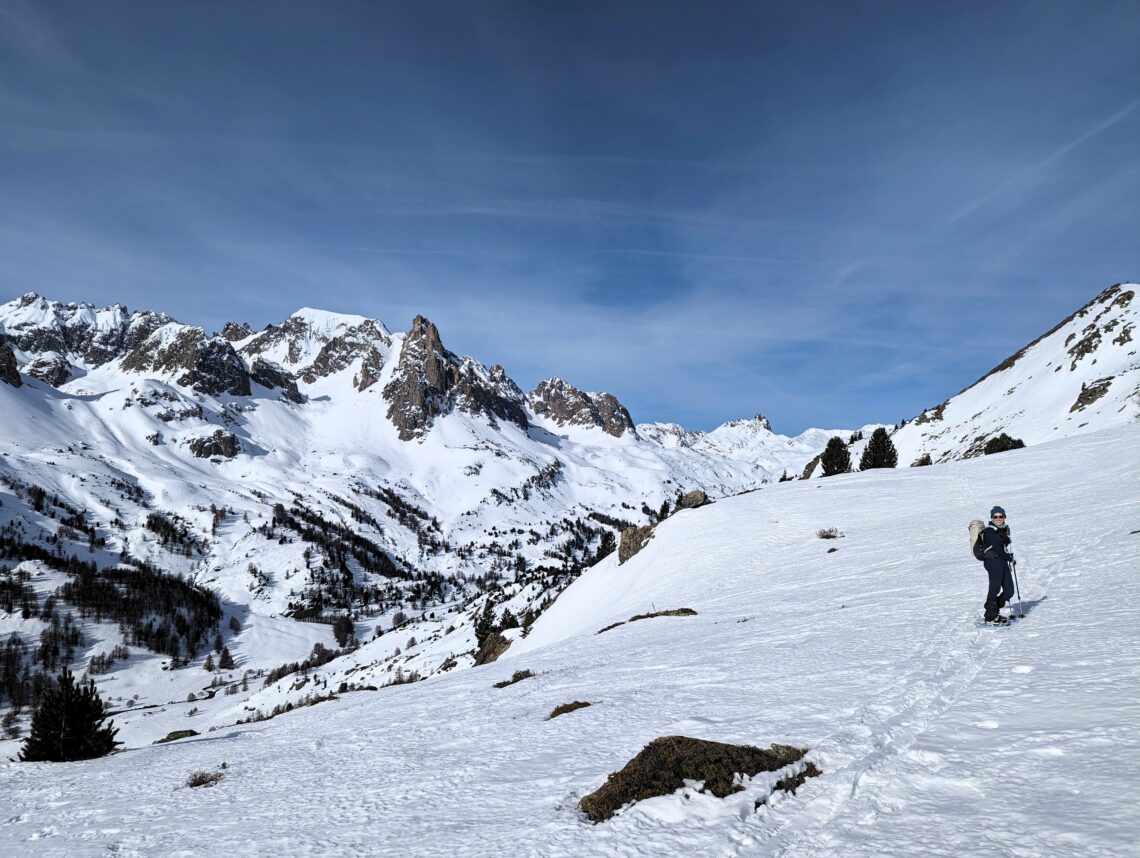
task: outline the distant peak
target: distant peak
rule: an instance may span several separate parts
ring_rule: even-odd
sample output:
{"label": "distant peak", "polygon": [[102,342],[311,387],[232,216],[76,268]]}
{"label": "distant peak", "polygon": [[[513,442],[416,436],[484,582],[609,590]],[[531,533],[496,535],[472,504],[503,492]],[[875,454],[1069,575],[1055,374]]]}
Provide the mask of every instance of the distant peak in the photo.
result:
{"label": "distant peak", "polygon": [[384,329],[383,323],[360,315],[341,313],[309,307],[302,307],[292,314],[290,318],[306,322],[312,329],[322,332],[330,332],[359,326],[372,321]]}

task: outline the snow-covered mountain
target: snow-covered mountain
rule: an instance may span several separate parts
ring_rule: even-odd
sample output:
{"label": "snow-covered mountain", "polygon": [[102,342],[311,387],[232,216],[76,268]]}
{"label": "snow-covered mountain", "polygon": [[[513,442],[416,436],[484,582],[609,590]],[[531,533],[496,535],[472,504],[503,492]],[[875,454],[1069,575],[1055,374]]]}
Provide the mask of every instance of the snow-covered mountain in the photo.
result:
{"label": "snow-covered mountain", "polygon": [[[96,616],[72,616],[80,639],[41,667],[75,659],[79,667],[125,643],[131,654],[117,678],[130,674],[136,707],[207,692],[213,676],[161,667],[203,662],[212,640],[234,651],[240,670],[268,673],[283,664],[305,660],[317,643],[332,649],[346,643],[328,623],[350,613],[349,637],[360,643],[384,633],[383,643],[341,663],[367,665],[371,684],[473,663],[474,621],[462,608],[490,588],[501,612],[509,604],[520,620],[534,616],[601,547],[603,535],[657,518],[663,503],[696,488],[716,497],[751,489],[798,469],[818,451],[814,434],[791,439],[774,433],[763,419],[733,423],[709,433],[662,433],[658,427],[636,427],[624,406],[609,393],[587,393],[551,378],[526,395],[503,369],[450,353],[433,323],[417,316],[408,332],[393,332],[378,320],[305,308],[260,332],[235,322],[213,335],[159,313],[63,304],[30,293],[0,306],[0,534],[7,542],[0,556],[15,602],[0,605],[0,641],[15,631],[30,645],[78,611]],[[52,596],[77,575],[72,553],[103,575],[117,568],[169,573],[188,584],[172,598],[190,603],[200,587],[220,604],[153,615],[155,628],[115,628],[126,620],[76,591]],[[260,709],[261,676],[254,689],[240,694],[241,703]]]}
{"label": "snow-covered mountain", "polygon": [[[0,306],[0,667],[10,663],[0,708],[21,704],[24,727],[39,677],[66,662],[90,671],[122,711],[123,739],[135,747],[177,729],[192,708],[207,730],[299,705],[330,688],[369,688],[436,675],[476,662],[483,609],[498,631],[484,657],[515,647],[576,575],[608,550],[624,527],[656,521],[663,503],[696,488],[722,499],[799,474],[837,431],[811,429],[794,438],[776,435],[762,415],[698,433],[672,424],[636,424],[617,398],[549,378],[526,395],[503,369],[450,353],[433,323],[419,316],[407,332],[394,332],[377,319],[306,309],[260,331],[232,322],[213,335],[160,313],[62,304],[29,294]],[[939,460],[976,454],[976,439],[1007,431],[1029,442],[1135,422],[1138,373],[1131,337],[1135,316],[1132,287],[1115,287],[974,386],[894,434],[902,465],[929,451]],[[1085,400],[1079,421],[1056,416],[1069,397]],[[320,693],[307,678],[316,664],[326,662]],[[225,651],[236,665],[204,672],[208,652],[215,667]]]}
{"label": "snow-covered mountain", "polygon": [[[243,697],[210,687],[211,697],[115,715],[128,744],[140,746],[176,727],[201,734],[77,764],[0,763],[0,848],[7,854],[360,854],[404,856],[760,855],[791,856],[971,855],[1134,856],[1139,806],[1140,651],[1135,645],[1140,557],[1140,428],[1135,423],[991,457],[776,485],[667,518],[645,550],[620,567],[612,556],[584,572],[514,645],[496,664],[373,691],[334,661],[288,677],[295,709],[267,723],[233,725]],[[595,826],[577,806],[654,738],[676,736],[762,747],[775,742],[803,748],[820,773],[787,792],[804,761],[746,779],[724,799],[701,791],[699,779],[638,802]],[[996,501],[1010,511],[1025,619],[1006,629],[977,629],[986,576],[968,550],[966,524]],[[117,669],[99,681],[118,709],[145,685],[135,672]],[[214,787],[187,788],[193,772],[219,779]],[[821,528],[838,528],[843,538],[819,539]],[[590,704],[552,718],[556,706]],[[17,743],[0,743],[0,759],[12,755]],[[200,667],[177,672],[210,681]]]}
{"label": "snow-covered mountain", "polygon": [[1136,421],[1140,415],[1140,304],[1136,297],[1140,285],[1125,282],[1108,288],[1045,334],[1001,362],[975,383],[907,423],[892,435],[903,466],[928,453],[934,462],[981,455],[987,440],[1005,433],[1030,445]]}

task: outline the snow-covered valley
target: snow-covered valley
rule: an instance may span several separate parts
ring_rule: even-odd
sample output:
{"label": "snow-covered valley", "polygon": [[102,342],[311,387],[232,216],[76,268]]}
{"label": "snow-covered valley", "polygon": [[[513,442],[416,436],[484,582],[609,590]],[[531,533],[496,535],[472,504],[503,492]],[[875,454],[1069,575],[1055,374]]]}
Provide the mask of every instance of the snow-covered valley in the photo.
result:
{"label": "snow-covered valley", "polygon": [[[1140,799],[1140,650],[1136,645],[1140,557],[1140,432],[1134,424],[969,461],[779,484],[670,517],[642,552],[620,567],[612,556],[584,572],[497,663],[408,685],[351,693],[274,719],[74,764],[4,763],[0,768],[0,838],[10,855],[193,854],[230,850],[250,854],[495,855],[880,855],[887,854],[1134,855]],[[631,806],[606,823],[590,824],[575,805],[652,739],[670,734],[763,746],[775,741],[805,747],[822,772],[793,794],[769,797],[776,775],[760,775],[724,800],[701,794],[694,786]],[[1006,630],[975,628],[986,579],[966,544],[966,523],[996,501],[1010,512],[1025,618]],[[662,616],[598,631],[635,614],[688,607],[696,616]],[[195,769],[222,773],[216,786],[191,790],[184,782]],[[593,705],[547,721],[553,706],[577,700]],[[501,689],[493,685],[524,669],[536,675]],[[829,541],[815,534],[832,526],[844,535]]]}

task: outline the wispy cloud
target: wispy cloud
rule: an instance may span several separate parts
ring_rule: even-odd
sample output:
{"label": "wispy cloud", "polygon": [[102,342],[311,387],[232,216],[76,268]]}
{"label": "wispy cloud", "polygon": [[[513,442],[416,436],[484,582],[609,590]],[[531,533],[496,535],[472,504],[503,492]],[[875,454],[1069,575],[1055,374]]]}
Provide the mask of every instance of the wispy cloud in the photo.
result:
{"label": "wispy cloud", "polygon": [[1091,127],[1056,149],[1043,158],[1015,172],[1006,180],[988,192],[976,198],[955,212],[947,219],[947,223],[952,224],[959,222],[994,201],[1016,190],[1028,190],[1052,166],[1061,161],[1084,144],[1120,123],[1140,107],[1140,98],[1132,101],[1112,115]]}

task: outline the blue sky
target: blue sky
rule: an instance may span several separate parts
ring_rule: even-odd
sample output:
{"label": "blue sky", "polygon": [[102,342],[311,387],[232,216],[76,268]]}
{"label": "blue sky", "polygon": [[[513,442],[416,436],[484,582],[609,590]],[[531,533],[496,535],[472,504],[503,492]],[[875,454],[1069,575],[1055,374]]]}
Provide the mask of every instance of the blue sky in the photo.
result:
{"label": "blue sky", "polygon": [[306,305],[371,315],[402,331],[419,312],[437,322],[447,347],[505,367],[526,388],[549,374],[620,396],[638,421],[665,420],[701,428],[762,411],[781,432],[908,418],[958,390],[1114,282],[1140,277],[1140,2],[773,3],[565,2],[269,3],[0,2],[0,300],[31,290],[56,299],[157,308],[211,330],[234,318],[260,327]]}

